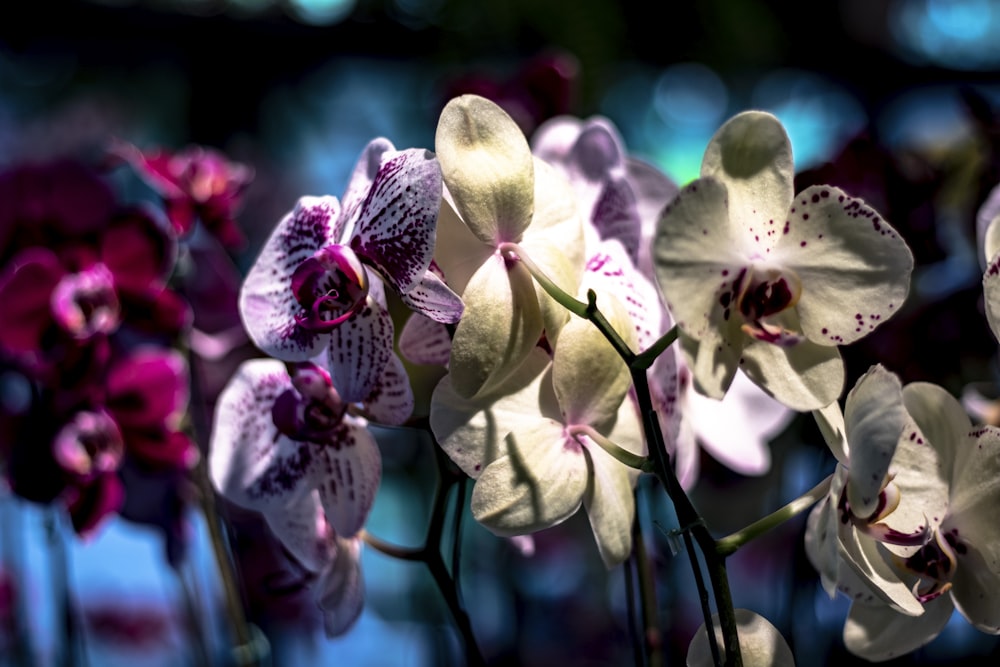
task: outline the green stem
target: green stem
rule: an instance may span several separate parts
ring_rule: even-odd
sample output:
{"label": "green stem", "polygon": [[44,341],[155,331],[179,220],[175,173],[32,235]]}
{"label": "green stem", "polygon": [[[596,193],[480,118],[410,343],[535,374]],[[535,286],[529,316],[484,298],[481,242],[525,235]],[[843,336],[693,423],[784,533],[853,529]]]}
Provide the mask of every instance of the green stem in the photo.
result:
{"label": "green stem", "polygon": [[587,320],[588,305],[579,301],[556,285],[531,259],[517,243],[505,242],[500,244],[498,248],[500,252],[515,256],[528,270],[541,287],[558,303],[574,314]]}
{"label": "green stem", "polygon": [[624,449],[601,434],[590,425],[573,425],[567,431],[572,436],[585,436],[591,439],[609,454],[624,465],[645,472],[653,472],[654,468],[652,460],[648,457],[637,454]]}
{"label": "green stem", "polygon": [[746,543],[782,524],[811,507],[828,494],[832,479],[832,474],[807,492],[774,512],[716,542],[716,552],[725,558],[733,553]]}

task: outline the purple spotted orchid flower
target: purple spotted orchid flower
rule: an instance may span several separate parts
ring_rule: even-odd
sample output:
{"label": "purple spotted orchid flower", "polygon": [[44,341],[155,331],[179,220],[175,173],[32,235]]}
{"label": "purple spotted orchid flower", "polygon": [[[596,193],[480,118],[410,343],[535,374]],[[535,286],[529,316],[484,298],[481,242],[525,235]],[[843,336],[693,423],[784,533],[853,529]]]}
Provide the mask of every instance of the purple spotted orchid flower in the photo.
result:
{"label": "purple spotted orchid flower", "polygon": [[787,406],[801,411],[822,408],[838,398],[843,388],[844,366],[837,347],[860,339],[897,312],[907,296],[913,257],[902,238],[874,209],[834,187],[814,186],[794,195],[791,144],[779,120],[768,113],[752,111],[739,114],[718,130],[706,150],[699,178],[684,188],[662,214],[655,236],[654,263],[660,286],[680,327],[682,347],[690,362],[696,389],[712,398],[722,398],[740,367],[750,379]]}
{"label": "purple spotted orchid flower", "polygon": [[438,322],[454,323],[462,316],[462,302],[431,269],[442,190],[440,167],[433,155],[422,149],[396,151],[386,139],[375,139],[364,150],[341,201],[331,196],[301,198],[294,209],[278,224],[244,282],[239,302],[242,319],[254,343],[269,355],[285,361],[307,361],[327,349],[333,380],[347,403],[364,400],[371,394],[391,355],[394,331],[383,293],[383,279],[413,309]]}
{"label": "purple spotted orchid flower", "polygon": [[[381,476],[381,455],[365,419],[352,415],[327,372],[311,362],[287,364],[270,358],[245,361],[219,396],[210,448],[209,465],[212,481],[227,500],[241,507],[260,512],[277,538],[305,569],[319,575],[318,596],[327,634],[334,635],[345,631],[357,616],[363,600],[358,560],[360,546],[357,535],[368,517]],[[388,393],[376,401],[392,400]],[[371,412],[380,412],[378,406],[368,406]]]}

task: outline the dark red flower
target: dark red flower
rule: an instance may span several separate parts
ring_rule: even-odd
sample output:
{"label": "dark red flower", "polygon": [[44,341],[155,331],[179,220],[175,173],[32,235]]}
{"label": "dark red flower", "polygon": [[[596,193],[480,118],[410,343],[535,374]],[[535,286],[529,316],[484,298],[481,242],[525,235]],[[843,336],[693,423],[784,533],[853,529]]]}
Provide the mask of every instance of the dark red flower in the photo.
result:
{"label": "dark red flower", "polygon": [[229,161],[223,154],[210,148],[195,145],[176,152],[162,150],[145,152],[130,144],[120,143],[111,148],[112,155],[127,161],[150,186],[163,198],[168,216],[175,230],[180,234],[189,233],[198,219],[225,247],[240,248],[245,244],[245,237],[235,222],[234,217],[241,203],[242,194],[253,178],[253,169],[239,163]]}

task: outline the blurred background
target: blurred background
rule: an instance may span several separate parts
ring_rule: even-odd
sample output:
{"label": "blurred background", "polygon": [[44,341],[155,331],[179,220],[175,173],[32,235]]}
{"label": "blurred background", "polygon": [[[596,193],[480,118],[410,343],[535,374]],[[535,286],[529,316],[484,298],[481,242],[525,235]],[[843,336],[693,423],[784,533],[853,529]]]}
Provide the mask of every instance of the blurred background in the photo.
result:
{"label": "blurred background", "polygon": [[[704,145],[722,122],[741,109],[760,108],[776,113],[791,134],[800,187],[819,182],[838,185],[872,203],[908,240],[918,263],[911,297],[902,313],[846,353],[850,384],[877,360],[904,378],[937,382],[958,395],[973,386],[988,398],[997,396],[996,344],[983,317],[976,212],[1000,178],[1000,3],[993,0],[845,0],[813,4],[792,0],[708,0],[686,4],[618,0],[195,0],[52,0],[5,4],[0,11],[0,168],[67,155],[96,158],[113,137],[147,148],[211,145],[255,170],[238,219],[250,241],[235,263],[244,271],[275,223],[302,194],[340,194],[359,152],[372,136],[387,136],[397,147],[432,146],[437,115],[449,97],[473,91],[502,104],[528,134],[548,117],[605,115],[618,126],[631,153],[658,166],[681,185],[697,176]],[[88,542],[65,538],[42,509],[6,497],[2,502],[0,621],[30,638],[30,651],[5,651],[9,664],[169,665],[200,664],[188,638],[192,617],[211,640],[209,664],[223,664],[227,643],[220,592],[202,521],[192,509],[190,558],[183,574],[200,608],[186,611],[178,579],[168,570],[158,532],[115,518]],[[482,649],[495,665],[633,665],[622,573],[604,571],[582,515],[565,524],[539,535],[530,559],[468,520],[463,522],[463,592]],[[367,608],[350,634],[332,641],[323,637],[300,578],[264,557],[242,567],[258,586],[250,601],[252,619],[269,635],[274,665],[459,665],[462,653],[449,614],[423,565],[391,560],[369,549],[364,554]],[[801,549],[802,519],[744,548],[729,561],[735,602],[766,615],[784,633],[801,665],[853,664],[840,639],[847,601],[827,599]],[[811,421],[798,419],[772,443],[772,470],[762,478],[742,478],[704,455],[694,501],[721,537],[808,490],[834,467]],[[687,563],[671,549],[672,514],[658,489],[642,488],[640,508],[658,573],[660,613],[668,665],[682,664],[688,642],[701,621]],[[420,544],[433,490],[433,453],[422,444],[396,443],[384,449],[386,476],[369,525],[373,533],[402,544]],[[910,656],[886,664],[981,664],[1000,655],[998,640],[976,632],[957,614],[938,639]],[[254,550],[270,538],[250,522],[236,532],[236,549]]]}

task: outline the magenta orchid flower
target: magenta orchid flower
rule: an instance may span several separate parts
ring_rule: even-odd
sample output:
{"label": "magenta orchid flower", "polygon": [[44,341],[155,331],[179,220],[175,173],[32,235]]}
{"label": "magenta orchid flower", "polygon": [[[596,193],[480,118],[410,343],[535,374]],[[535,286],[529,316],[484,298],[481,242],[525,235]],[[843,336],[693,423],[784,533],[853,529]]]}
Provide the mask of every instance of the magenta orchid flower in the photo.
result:
{"label": "magenta orchid flower", "polygon": [[327,349],[331,374],[345,401],[361,401],[369,396],[392,354],[393,328],[383,293],[383,279],[408,306],[438,322],[454,323],[462,316],[462,302],[430,268],[435,244],[437,217],[441,199],[441,173],[435,157],[420,148],[396,152],[387,140],[376,139],[364,150],[341,202],[330,196],[301,198],[293,211],[278,224],[246,278],[240,294],[240,313],[252,341],[266,353],[284,361],[307,361]]}
{"label": "magenta orchid flower", "polygon": [[131,144],[119,143],[111,149],[112,154],[129,162],[143,180],[163,198],[168,218],[178,235],[188,234],[198,221],[227,248],[242,248],[247,241],[233,218],[241,206],[242,195],[254,177],[253,170],[248,166],[228,160],[220,151],[200,146],[191,146],[176,152],[163,150],[144,152]]}

